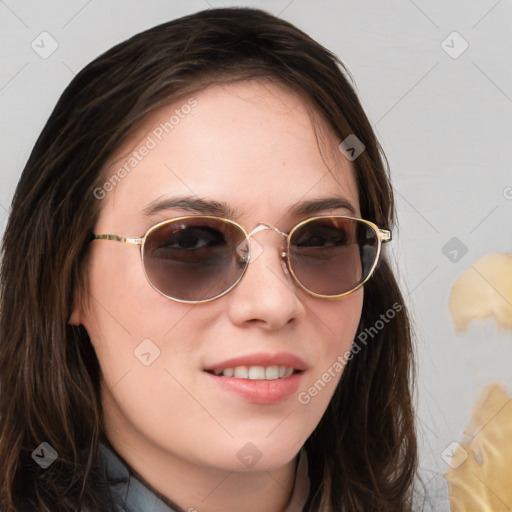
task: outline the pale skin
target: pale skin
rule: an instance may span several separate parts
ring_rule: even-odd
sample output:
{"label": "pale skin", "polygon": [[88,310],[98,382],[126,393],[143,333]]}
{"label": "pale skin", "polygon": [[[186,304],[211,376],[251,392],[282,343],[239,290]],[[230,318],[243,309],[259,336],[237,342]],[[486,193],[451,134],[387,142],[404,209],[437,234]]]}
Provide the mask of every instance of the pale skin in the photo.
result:
{"label": "pale skin", "polygon": [[[218,512],[228,510],[282,512],[288,506],[294,483],[297,453],[321,419],[341,375],[341,371],[305,406],[296,396],[307,389],[352,345],[361,313],[363,289],[337,301],[314,298],[293,284],[279,256],[282,238],[275,232],[265,231],[254,236],[263,251],[249,267],[241,282],[227,295],[202,305],[181,304],[163,297],[147,283],[137,246],[99,240],[91,243],[88,264],[89,300],[77,301],[70,322],[86,326],[103,372],[102,399],[107,438],[120,455],[150,486],[186,510],[194,507],[200,512]],[[329,207],[314,215],[360,215],[357,189],[353,167],[336,148],[340,142],[317,115],[324,150],[321,154],[303,99],[282,86],[247,81],[212,87],[193,95],[198,104],[174,127],[102,201],[102,210],[95,231],[139,238],[153,225],[168,218],[205,213],[168,208],[148,216],[143,210],[161,199],[179,196],[197,197],[227,204],[232,218],[250,230],[260,222],[269,223],[286,232],[309,215],[293,215],[289,211],[300,203],[336,197],[345,199],[354,209]],[[286,352],[300,357],[306,364],[298,392],[274,404],[253,404],[236,394],[211,385],[211,377],[204,372],[206,365],[255,353]],[[105,176],[111,176],[152,131],[186,102],[188,97],[156,111],[119,150]],[[150,339],[160,350],[160,356],[149,366],[144,366],[133,354],[143,339]],[[250,441],[263,455],[249,470],[236,455]]]}

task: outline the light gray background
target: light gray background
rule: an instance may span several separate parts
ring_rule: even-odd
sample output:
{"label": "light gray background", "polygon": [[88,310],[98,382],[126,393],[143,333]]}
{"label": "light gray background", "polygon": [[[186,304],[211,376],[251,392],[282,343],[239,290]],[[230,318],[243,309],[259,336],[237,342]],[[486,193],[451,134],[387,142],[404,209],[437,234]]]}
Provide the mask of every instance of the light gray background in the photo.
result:
{"label": "light gray background", "polygon": [[[464,269],[488,252],[511,252],[512,235],[512,59],[511,0],[449,1],[404,0],[400,1],[268,0],[239,2],[207,0],[148,1],[78,0],[24,1],[0,0],[1,46],[0,97],[1,112],[0,233],[3,229],[15,185],[36,139],[60,94],[76,72],[100,53],[143,29],[209,7],[241,5],[261,7],[292,22],[340,56],[354,74],[362,101],[389,158],[398,206],[399,230],[392,245],[395,261],[414,318],[417,335],[419,368],[418,418],[422,441],[422,465],[443,472],[449,469],[440,454],[453,440],[460,440],[481,388],[496,379],[504,380],[512,392],[512,338],[509,333],[496,331],[492,321],[474,325],[465,335],[456,335],[446,306],[451,285]],[[454,236],[467,247],[467,253],[455,264],[444,255],[441,248]],[[47,31],[58,44],[57,50],[45,60],[31,48],[32,42],[49,50],[51,42],[43,33]],[[466,40],[469,47],[459,57]]]}

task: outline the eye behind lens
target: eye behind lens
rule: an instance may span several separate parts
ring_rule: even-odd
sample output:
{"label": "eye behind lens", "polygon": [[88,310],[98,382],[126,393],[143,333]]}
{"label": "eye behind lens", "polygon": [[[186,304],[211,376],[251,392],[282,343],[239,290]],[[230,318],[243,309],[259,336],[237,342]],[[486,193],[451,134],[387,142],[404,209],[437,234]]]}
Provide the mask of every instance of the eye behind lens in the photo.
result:
{"label": "eye behind lens", "polygon": [[244,273],[249,258],[245,232],[236,225],[220,219],[205,217],[192,217],[184,220],[170,221],[161,225],[147,236],[143,250],[143,259],[146,276],[154,288],[166,297],[185,302],[203,302],[221,295],[238,281]]}
{"label": "eye behind lens", "polygon": [[315,219],[300,226],[291,236],[288,259],[292,274],[302,287],[316,295],[327,297],[333,297],[340,296],[349,292],[356,288],[367,279],[374,266],[378,254],[379,240],[376,231],[368,224],[360,220],[343,217],[328,217],[330,218]]}

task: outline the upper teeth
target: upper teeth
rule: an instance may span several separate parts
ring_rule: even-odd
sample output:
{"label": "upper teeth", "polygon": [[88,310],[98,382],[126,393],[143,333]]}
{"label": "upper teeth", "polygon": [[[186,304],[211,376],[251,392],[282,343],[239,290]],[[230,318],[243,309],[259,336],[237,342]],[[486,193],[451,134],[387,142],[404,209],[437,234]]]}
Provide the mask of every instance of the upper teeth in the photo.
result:
{"label": "upper teeth", "polygon": [[267,367],[259,366],[240,366],[233,368],[226,368],[223,370],[214,370],[214,373],[219,376],[232,377],[254,380],[274,380],[288,377],[293,374],[293,368],[283,365],[279,366],[274,366]]}

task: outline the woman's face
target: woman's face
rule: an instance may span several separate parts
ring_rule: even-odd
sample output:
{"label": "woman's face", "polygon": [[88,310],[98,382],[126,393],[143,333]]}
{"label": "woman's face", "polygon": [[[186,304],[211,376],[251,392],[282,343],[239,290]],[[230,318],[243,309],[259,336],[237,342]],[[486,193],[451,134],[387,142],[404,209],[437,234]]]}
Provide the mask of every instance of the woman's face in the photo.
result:
{"label": "woman's face", "polygon": [[[349,350],[360,318],[363,298],[362,289],[340,300],[316,299],[293,284],[280,258],[282,235],[264,230],[253,237],[254,258],[240,283],[228,294],[210,302],[195,305],[175,302],[159,294],[147,281],[141,263],[139,246],[101,240],[90,244],[88,306],[74,311],[70,322],[86,326],[103,372],[102,398],[107,436],[120,454],[151,482],[151,474],[175,464],[232,471],[277,469],[292,460],[320,420],[341,376],[339,357]],[[270,223],[285,232],[309,216],[335,214],[360,216],[354,169],[337,149],[339,142],[317,116],[322,155],[303,99],[281,86],[248,81],[209,88],[157,111],[119,151],[104,175],[112,183],[95,192],[102,208],[95,232],[139,238],[157,222],[184,215],[218,214],[221,204],[226,215],[251,230],[260,222]],[[301,372],[279,380],[258,379],[231,386],[207,369],[238,366],[277,366],[298,368]],[[353,207],[352,211],[333,202],[320,204],[325,199],[341,199]],[[168,206],[175,198],[189,198],[188,205]],[[307,392],[316,383],[316,393]]]}

